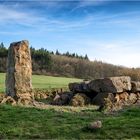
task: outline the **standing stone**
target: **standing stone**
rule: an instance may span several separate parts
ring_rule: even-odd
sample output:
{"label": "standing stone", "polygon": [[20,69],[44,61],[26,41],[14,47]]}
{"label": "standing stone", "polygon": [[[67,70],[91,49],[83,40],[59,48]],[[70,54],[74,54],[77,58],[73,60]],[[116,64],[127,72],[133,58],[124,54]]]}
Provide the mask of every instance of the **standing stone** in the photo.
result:
{"label": "standing stone", "polygon": [[32,84],[31,80],[32,72],[31,58],[29,46],[29,42],[25,40],[23,40],[23,41],[11,43],[9,48],[8,55],[7,65],[6,82],[6,95],[9,96],[10,96],[16,99],[22,95],[23,97],[23,94],[28,95],[28,94],[31,95],[32,89]]}

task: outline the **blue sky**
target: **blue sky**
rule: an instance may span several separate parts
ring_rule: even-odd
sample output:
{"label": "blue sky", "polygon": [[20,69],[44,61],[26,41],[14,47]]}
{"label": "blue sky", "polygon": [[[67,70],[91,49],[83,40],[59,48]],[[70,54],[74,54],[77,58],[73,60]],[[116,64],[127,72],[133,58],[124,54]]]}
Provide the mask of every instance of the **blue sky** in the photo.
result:
{"label": "blue sky", "polygon": [[0,42],[4,42],[4,44],[8,47],[11,42],[27,39],[33,47],[38,48],[44,47],[48,50],[52,51],[56,51],[58,49],[61,53],[68,51],[72,53],[74,52],[83,55],[87,54],[91,60],[100,60],[108,63],[130,67],[140,67],[140,1],[117,1],[93,0],[63,1],[58,0],[54,1],[38,0],[0,0]]}

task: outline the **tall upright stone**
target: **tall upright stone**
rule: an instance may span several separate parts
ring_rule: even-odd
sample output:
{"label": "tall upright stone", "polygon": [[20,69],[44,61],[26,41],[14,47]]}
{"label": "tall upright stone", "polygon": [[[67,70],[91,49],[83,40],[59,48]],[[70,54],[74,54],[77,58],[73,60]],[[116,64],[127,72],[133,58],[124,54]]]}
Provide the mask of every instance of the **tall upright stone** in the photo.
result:
{"label": "tall upright stone", "polygon": [[18,99],[16,98],[21,96],[19,95],[31,95],[32,89],[32,80],[31,82],[32,71],[31,58],[29,46],[29,42],[25,40],[23,40],[23,41],[11,43],[9,49],[8,54],[7,65],[6,82],[6,95],[9,96],[14,97],[12,98]]}

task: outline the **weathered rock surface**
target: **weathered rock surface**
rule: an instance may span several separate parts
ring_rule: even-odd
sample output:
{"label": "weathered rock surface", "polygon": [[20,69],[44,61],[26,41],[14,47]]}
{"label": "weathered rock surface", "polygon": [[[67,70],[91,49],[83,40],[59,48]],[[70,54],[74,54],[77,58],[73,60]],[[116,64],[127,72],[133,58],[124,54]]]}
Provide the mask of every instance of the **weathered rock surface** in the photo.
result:
{"label": "weathered rock surface", "polygon": [[101,79],[96,79],[88,82],[76,83],[70,83],[69,85],[69,89],[73,92],[88,93],[90,92],[95,93],[93,92],[97,93],[104,92],[110,93],[108,92],[113,93],[118,93],[126,91],[130,91],[131,89],[131,78],[128,76],[121,76],[119,77],[112,77]]}
{"label": "weathered rock surface", "polygon": [[[98,110],[100,111],[101,110],[109,111],[110,112],[119,110],[126,106],[137,105],[139,105],[140,103],[140,82],[136,81],[131,81],[131,78],[128,76],[122,76],[118,77],[112,77],[100,79],[97,79],[86,82],[78,83],[70,83],[69,85],[69,89],[76,95],[72,98],[71,103],[71,105],[76,106],[82,106],[86,104],[84,103],[86,98],[83,98],[85,96],[89,98],[89,100],[92,100],[92,104],[100,106]],[[85,95],[82,97],[81,94]]]}
{"label": "weathered rock surface", "polygon": [[30,94],[32,91],[32,84],[31,80],[32,72],[31,57],[30,52],[29,45],[28,41],[24,40],[23,41],[11,43],[9,48],[8,55],[7,65],[6,82],[6,95],[15,98],[21,94]]}
{"label": "weathered rock surface", "polygon": [[0,93],[0,103],[2,101],[5,95],[2,93]]}
{"label": "weathered rock surface", "polygon": [[131,78],[128,76],[122,76],[120,77],[113,77],[101,79],[93,80],[88,84],[88,86],[90,89],[91,90],[97,92],[107,92],[114,93],[118,93],[126,91],[130,91],[131,89]]}
{"label": "weathered rock surface", "polygon": [[2,101],[1,100],[1,104],[7,104],[16,105],[16,101],[10,96],[6,96],[8,97],[4,97]]}
{"label": "weathered rock surface", "polygon": [[130,93],[129,98],[129,103],[132,104],[136,103],[136,102],[138,99],[137,94],[133,93]]}
{"label": "weathered rock surface", "polygon": [[127,92],[123,92],[121,93],[117,93],[115,96],[116,102],[122,101],[127,102],[129,99],[129,94]]}
{"label": "weathered rock surface", "polygon": [[109,98],[112,102],[115,102],[115,98],[113,94],[111,93],[98,93],[97,96],[94,97],[92,101],[92,104],[97,105],[103,105],[105,100],[105,98]]}
{"label": "weathered rock surface", "polygon": [[138,82],[135,81],[132,81],[131,83],[132,87],[131,91],[134,92],[139,92],[140,90],[140,82],[136,81]]}
{"label": "weathered rock surface", "polygon": [[74,82],[76,83],[69,83],[69,87],[70,91],[74,92],[75,93],[79,93],[77,92],[81,93],[85,93],[90,92],[90,90],[88,86],[89,81],[85,81],[85,82],[78,83]]}
{"label": "weathered rock surface", "polygon": [[70,101],[73,96],[73,93],[71,92],[66,92],[62,93],[60,95],[58,94],[55,96],[51,104],[56,105],[68,105]]}
{"label": "weathered rock surface", "polygon": [[80,93],[76,93],[78,94],[74,95],[70,102],[70,106],[71,105],[76,107],[77,106],[84,106],[90,104],[90,98],[85,95],[86,94]]}

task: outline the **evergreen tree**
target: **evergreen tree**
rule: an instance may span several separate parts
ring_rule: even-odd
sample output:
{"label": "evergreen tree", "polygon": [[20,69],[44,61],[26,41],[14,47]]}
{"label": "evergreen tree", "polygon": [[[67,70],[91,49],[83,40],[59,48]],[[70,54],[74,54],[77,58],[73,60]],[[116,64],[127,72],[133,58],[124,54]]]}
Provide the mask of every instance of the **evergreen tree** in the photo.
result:
{"label": "evergreen tree", "polygon": [[0,43],[0,56],[3,57],[7,57],[8,53],[8,51],[4,45],[3,43],[4,42]]}
{"label": "evergreen tree", "polygon": [[74,54],[73,52],[72,57],[75,58],[75,53]]}
{"label": "evergreen tree", "polygon": [[68,56],[69,58],[70,54],[68,51],[67,51],[65,55],[66,56]]}
{"label": "evergreen tree", "polygon": [[60,55],[59,51],[57,49],[55,54],[57,55]]}
{"label": "evergreen tree", "polygon": [[87,53],[84,58],[85,60],[89,60],[88,55],[87,57]]}
{"label": "evergreen tree", "polygon": [[0,49],[5,48],[3,42],[0,44],[0,48],[2,48]]}

